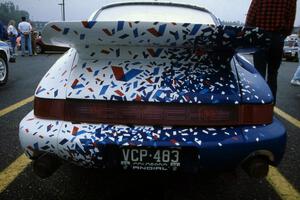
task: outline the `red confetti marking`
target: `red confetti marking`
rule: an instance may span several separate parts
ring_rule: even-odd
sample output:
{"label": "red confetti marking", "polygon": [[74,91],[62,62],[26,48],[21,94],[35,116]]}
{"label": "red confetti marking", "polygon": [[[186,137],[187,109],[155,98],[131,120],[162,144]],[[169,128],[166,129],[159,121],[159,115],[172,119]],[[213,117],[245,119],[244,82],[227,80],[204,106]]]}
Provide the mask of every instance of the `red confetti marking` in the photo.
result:
{"label": "red confetti marking", "polygon": [[58,26],[54,25],[52,25],[51,28],[58,32],[61,32],[62,31]]}
{"label": "red confetti marking", "polygon": [[78,79],[75,79],[71,86],[73,88],[76,86],[79,81]]}
{"label": "red confetti marking", "polygon": [[190,97],[186,95],[183,96],[186,98],[186,101],[190,101]]}
{"label": "red confetti marking", "polygon": [[195,54],[195,55],[199,56],[202,56],[206,54],[206,52],[202,49],[198,48],[200,49],[196,49]]}
{"label": "red confetti marking", "polygon": [[79,129],[78,127],[74,126],[72,131],[72,135],[75,136],[77,133]]}
{"label": "red confetti marking", "polygon": [[86,28],[88,27],[88,21],[82,21],[83,26]]}
{"label": "red confetti marking", "polygon": [[102,29],[104,33],[108,35],[108,36],[112,36],[112,33],[107,29]]}
{"label": "red confetti marking", "polygon": [[93,72],[93,71],[91,67],[87,67],[89,68],[86,68],[88,72]]}
{"label": "red confetti marking", "polygon": [[137,95],[135,99],[135,101],[141,101],[142,99],[140,95]]}
{"label": "red confetti marking", "polygon": [[150,54],[152,57],[156,57],[155,54],[155,52],[153,48],[148,48],[147,50]]}
{"label": "red confetti marking", "polygon": [[151,84],[154,82],[150,79],[153,77],[150,77],[146,79],[148,83],[149,82]]}
{"label": "red confetti marking", "polygon": [[116,66],[112,66],[113,73],[116,79],[116,80],[120,81],[123,80],[124,76],[125,76],[124,73],[123,68]]}
{"label": "red confetti marking", "polygon": [[89,88],[87,89],[91,92],[93,92],[95,91],[91,88]]}
{"label": "red confetti marking", "polygon": [[207,86],[211,85],[211,82],[209,80],[205,80],[204,83],[204,85],[209,85]]}
{"label": "red confetti marking", "polygon": [[178,142],[174,139],[173,139],[169,141],[173,144],[176,144]]}
{"label": "red confetti marking", "polygon": [[103,50],[105,49],[101,50],[101,53],[105,54],[109,54],[110,52],[107,50]]}
{"label": "red confetti marking", "polygon": [[27,129],[25,129],[26,133],[28,133],[30,131]]}
{"label": "red confetti marking", "polygon": [[114,92],[120,96],[124,96],[124,94],[119,90],[117,90]]}
{"label": "red confetti marking", "polygon": [[155,28],[151,28],[146,30],[148,30],[148,32],[149,32],[153,35],[157,37],[161,36],[161,35],[158,31],[157,32]]}

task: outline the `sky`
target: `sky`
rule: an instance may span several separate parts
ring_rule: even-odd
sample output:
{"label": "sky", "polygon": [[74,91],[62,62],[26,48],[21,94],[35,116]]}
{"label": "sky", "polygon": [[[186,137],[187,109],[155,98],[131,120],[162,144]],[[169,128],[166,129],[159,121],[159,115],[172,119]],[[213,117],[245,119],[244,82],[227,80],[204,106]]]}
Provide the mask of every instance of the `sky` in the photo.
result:
{"label": "sky", "polygon": [[[199,5],[206,8],[222,20],[229,21],[237,21],[244,22],[251,0],[185,0],[186,3],[192,4]],[[20,9],[27,10],[30,14],[31,20],[36,21],[56,21],[62,19],[61,14],[61,6],[57,5],[63,1],[61,0],[0,0],[0,2],[11,1],[18,5]],[[92,12],[96,10],[104,5],[114,2],[122,2],[122,0],[65,0],[66,10],[66,21],[84,20],[88,18]],[[297,3],[297,13],[295,23],[296,26],[300,26],[300,0]],[[183,2],[182,0],[168,0],[174,2]]]}

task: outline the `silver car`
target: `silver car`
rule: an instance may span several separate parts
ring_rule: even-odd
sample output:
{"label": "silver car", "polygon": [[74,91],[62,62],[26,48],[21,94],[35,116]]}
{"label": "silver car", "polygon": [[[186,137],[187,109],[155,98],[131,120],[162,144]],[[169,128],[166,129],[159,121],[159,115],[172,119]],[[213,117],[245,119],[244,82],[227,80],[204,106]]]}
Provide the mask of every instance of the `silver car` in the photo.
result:
{"label": "silver car", "polygon": [[285,41],[284,43],[283,56],[286,60],[289,60],[298,62],[299,60],[298,56],[299,50],[299,43],[298,38],[292,38],[288,37]]}
{"label": "silver car", "polygon": [[5,84],[7,82],[8,78],[8,61],[12,61],[11,58],[10,54],[10,50],[9,45],[4,42],[0,41],[0,86]]}

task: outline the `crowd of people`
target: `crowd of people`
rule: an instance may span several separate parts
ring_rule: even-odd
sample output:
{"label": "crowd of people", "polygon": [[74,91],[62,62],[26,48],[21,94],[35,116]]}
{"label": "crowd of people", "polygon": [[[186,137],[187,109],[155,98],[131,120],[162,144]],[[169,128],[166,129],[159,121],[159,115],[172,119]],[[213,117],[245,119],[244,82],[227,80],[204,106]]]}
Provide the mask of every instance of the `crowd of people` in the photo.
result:
{"label": "crowd of people", "polygon": [[21,56],[25,56],[26,52],[26,48],[29,56],[36,55],[35,48],[36,40],[38,36],[38,35],[33,27],[32,23],[27,21],[26,17],[22,17],[20,22],[17,27],[15,22],[14,20],[10,20],[6,29],[1,21],[0,22],[0,40],[8,40],[10,43],[12,50],[13,55],[16,55],[16,50],[17,38],[21,36],[21,49],[22,51]]}

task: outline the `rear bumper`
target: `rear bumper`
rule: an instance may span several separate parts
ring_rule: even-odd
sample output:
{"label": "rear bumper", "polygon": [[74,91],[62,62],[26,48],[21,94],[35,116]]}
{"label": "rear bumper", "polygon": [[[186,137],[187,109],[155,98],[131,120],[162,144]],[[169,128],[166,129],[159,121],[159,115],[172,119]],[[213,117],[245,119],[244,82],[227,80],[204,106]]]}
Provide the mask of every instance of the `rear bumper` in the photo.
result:
{"label": "rear bumper", "polygon": [[198,153],[197,160],[193,164],[199,169],[205,169],[222,170],[236,167],[244,160],[252,154],[262,154],[269,157],[272,165],[277,165],[283,157],[286,143],[286,131],[282,124],[275,118],[270,125],[219,128],[189,127],[163,127],[141,126],[108,125],[102,124],[73,124],[70,122],[40,119],[35,117],[32,111],[20,122],[19,136],[21,144],[24,149],[28,157],[33,158],[36,154],[44,152],[50,153],[81,166],[102,168],[108,166],[107,162],[114,160],[114,156],[119,157],[112,153],[107,154],[111,148],[115,150],[123,146],[136,146],[166,148],[178,147],[184,149],[192,149]]}

